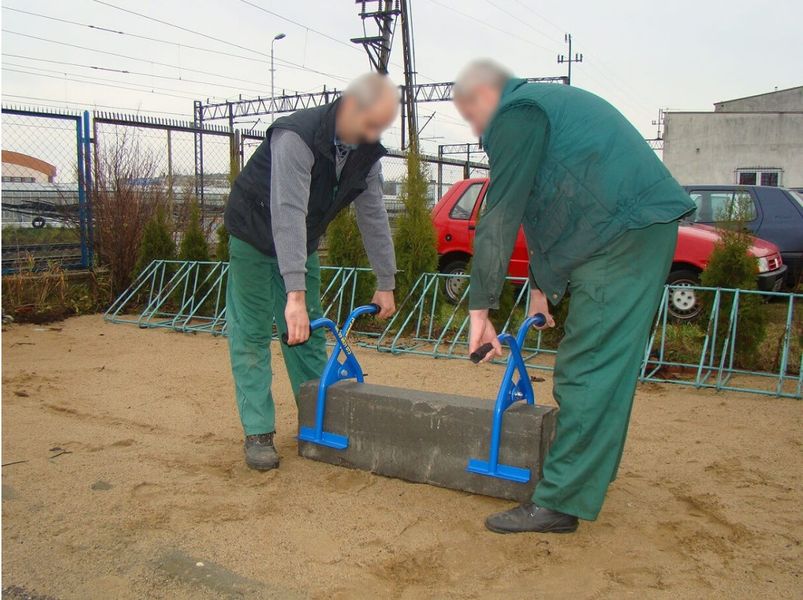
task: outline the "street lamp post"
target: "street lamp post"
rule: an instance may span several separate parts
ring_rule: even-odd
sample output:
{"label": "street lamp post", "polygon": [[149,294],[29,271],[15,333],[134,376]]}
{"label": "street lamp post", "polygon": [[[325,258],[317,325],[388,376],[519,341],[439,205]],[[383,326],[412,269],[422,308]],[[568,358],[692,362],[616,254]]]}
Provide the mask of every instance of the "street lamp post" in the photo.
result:
{"label": "street lamp post", "polygon": [[[270,67],[271,77],[271,93],[272,103],[275,97],[274,74],[275,76],[274,57],[274,46],[276,41],[285,38],[286,34],[282,33],[278,33],[273,39],[271,43]],[[271,124],[274,119],[274,113],[272,110],[271,115]]]}

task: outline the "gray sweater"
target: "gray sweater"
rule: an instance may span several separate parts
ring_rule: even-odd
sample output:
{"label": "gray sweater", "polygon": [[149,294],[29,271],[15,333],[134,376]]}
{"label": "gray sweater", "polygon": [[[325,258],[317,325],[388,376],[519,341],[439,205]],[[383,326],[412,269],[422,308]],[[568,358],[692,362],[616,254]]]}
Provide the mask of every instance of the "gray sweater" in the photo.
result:
{"label": "gray sweater", "polygon": [[[271,136],[271,198],[270,203],[272,231],[279,268],[288,292],[306,290],[306,221],[311,173],[314,162],[313,153],[297,133],[288,130],[278,129]],[[392,238],[386,209],[384,205],[381,164],[378,160],[367,176],[367,188],[354,201],[357,221],[369,261],[377,279],[377,289],[382,290],[392,290],[395,286],[396,264]],[[339,155],[336,165],[338,178],[346,159]]]}

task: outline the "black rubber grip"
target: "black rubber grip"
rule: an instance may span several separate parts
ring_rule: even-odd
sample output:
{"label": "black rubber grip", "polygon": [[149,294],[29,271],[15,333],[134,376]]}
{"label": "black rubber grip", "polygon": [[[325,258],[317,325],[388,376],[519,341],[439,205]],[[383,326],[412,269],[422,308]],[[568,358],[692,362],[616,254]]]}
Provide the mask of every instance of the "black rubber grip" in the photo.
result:
{"label": "black rubber grip", "polygon": [[474,352],[470,353],[470,359],[472,363],[477,364],[493,349],[493,345],[490,343],[486,343],[481,346]]}
{"label": "black rubber grip", "polygon": [[[289,344],[288,341],[288,337],[287,333],[283,333],[281,336],[281,340],[283,344],[290,346],[295,346],[304,344],[306,341],[302,342],[298,344]],[[313,332],[311,328],[310,329],[310,336],[311,336]]]}

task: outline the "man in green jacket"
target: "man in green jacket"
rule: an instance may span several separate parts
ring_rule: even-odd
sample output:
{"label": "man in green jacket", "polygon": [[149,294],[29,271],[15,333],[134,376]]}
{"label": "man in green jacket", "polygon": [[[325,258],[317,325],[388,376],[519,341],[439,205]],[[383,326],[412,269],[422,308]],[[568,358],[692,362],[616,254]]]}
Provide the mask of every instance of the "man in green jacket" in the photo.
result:
{"label": "man in green jacket", "polygon": [[557,304],[568,290],[570,300],[564,335],[558,349],[554,374],[554,396],[560,408],[555,439],[543,465],[543,476],[536,486],[531,503],[488,517],[485,525],[494,532],[573,532],[579,519],[596,520],[609,484],[615,479],[625,440],[641,359],[675,249],[679,219],[694,209],[693,203],[636,130],[617,110],[601,98],[575,87],[518,80],[494,62],[481,60],[470,64],[459,76],[454,89],[456,107],[482,138],[490,162],[490,181],[484,212],[476,231],[470,293],[470,352],[489,342],[493,347],[485,361],[503,354],[488,312],[497,306],[519,226],[523,226],[530,255],[530,314],[543,313],[547,318],[546,328],[555,326],[548,303]]}

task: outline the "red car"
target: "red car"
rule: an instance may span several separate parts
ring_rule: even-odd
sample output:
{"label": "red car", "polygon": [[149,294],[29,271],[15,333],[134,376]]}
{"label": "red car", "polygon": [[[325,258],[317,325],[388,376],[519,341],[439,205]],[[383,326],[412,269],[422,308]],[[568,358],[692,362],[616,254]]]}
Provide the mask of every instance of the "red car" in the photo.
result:
{"label": "red car", "polygon": [[[440,258],[440,272],[455,275],[465,275],[472,253],[474,234],[478,217],[482,214],[488,183],[487,177],[459,181],[448,190],[433,209],[432,216],[438,237],[438,251]],[[682,286],[699,285],[699,276],[707,264],[719,235],[713,227],[696,224],[682,224],[679,229],[678,242],[670,274],[666,283]],[[750,251],[759,260],[759,288],[765,290],[780,290],[786,270],[777,245],[755,237]],[[692,290],[675,289],[670,297],[670,312],[676,319],[691,319],[697,316],[701,309]],[[509,266],[509,277],[526,278],[528,271],[528,253],[523,230],[520,228]],[[453,301],[457,301],[462,293],[463,278],[455,277],[447,280],[445,288],[448,297]]]}

